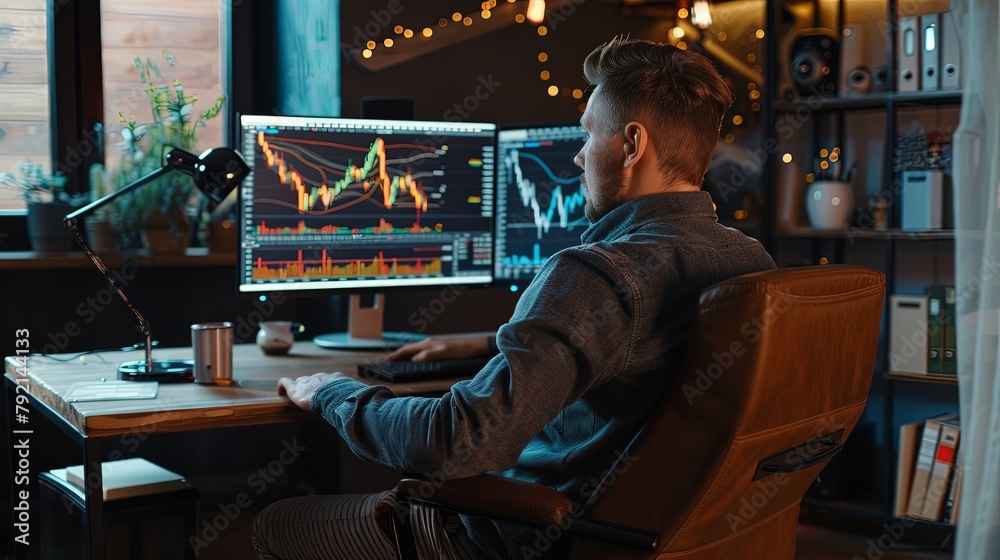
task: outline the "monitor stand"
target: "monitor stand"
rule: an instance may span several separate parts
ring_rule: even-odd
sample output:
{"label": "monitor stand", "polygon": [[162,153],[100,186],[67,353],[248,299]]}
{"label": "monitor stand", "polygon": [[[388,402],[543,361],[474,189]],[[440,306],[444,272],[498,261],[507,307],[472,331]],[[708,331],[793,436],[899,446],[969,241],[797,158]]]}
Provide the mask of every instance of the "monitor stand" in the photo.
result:
{"label": "monitor stand", "polygon": [[362,305],[361,296],[356,294],[350,296],[350,306],[348,314],[348,333],[333,333],[318,335],[313,340],[318,346],[331,349],[346,350],[379,350],[398,347],[407,343],[419,341],[427,337],[414,333],[392,332],[383,332],[383,294],[376,292],[371,306],[367,307]]}

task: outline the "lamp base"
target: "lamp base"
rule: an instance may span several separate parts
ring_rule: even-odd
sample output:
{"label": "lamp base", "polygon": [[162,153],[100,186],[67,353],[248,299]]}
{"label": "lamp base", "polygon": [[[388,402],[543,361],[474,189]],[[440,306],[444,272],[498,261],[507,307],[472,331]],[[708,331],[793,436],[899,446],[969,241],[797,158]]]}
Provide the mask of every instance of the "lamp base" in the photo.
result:
{"label": "lamp base", "polygon": [[119,379],[135,381],[157,381],[163,383],[191,382],[195,379],[193,373],[194,365],[194,360],[153,360],[151,369],[147,371],[145,360],[122,363],[118,369]]}

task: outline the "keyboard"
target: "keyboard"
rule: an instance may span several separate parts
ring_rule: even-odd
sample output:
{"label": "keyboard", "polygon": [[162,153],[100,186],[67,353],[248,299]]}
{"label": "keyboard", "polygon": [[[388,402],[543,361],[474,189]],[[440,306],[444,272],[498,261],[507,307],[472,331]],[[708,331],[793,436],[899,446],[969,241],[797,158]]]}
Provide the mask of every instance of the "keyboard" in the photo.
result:
{"label": "keyboard", "polygon": [[398,361],[392,362],[378,362],[358,365],[358,373],[361,378],[375,379],[392,383],[398,383],[452,378],[471,377],[480,371],[490,360],[489,358],[474,358],[470,359],[447,360],[424,362]]}

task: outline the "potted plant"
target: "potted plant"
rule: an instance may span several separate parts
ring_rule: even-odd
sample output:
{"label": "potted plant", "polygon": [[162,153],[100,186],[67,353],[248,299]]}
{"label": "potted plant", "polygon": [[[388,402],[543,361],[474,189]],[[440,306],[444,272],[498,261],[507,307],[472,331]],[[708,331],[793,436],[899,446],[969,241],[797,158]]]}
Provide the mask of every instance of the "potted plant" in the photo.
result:
{"label": "potted plant", "polygon": [[[94,210],[92,214],[86,216],[84,223],[87,239],[92,250],[99,254],[108,254],[116,251],[118,245],[116,240],[122,232],[120,216],[117,205],[118,200],[112,202]],[[113,192],[111,182],[103,165],[96,163],[91,166],[89,175],[90,185],[90,200],[94,201],[102,198]]]}
{"label": "potted plant", "polygon": [[63,252],[71,247],[71,239],[64,229],[63,218],[86,201],[86,196],[71,196],[64,191],[67,179],[62,173],[46,174],[41,164],[25,161],[20,164],[20,179],[9,173],[0,173],[0,183],[3,187],[22,191],[27,203],[27,217],[28,231],[34,252]]}
{"label": "potted plant", "polygon": [[[220,114],[226,97],[220,95],[211,107],[199,113],[193,111],[198,98],[197,94],[187,94],[178,79],[170,86],[164,85],[159,68],[148,58],[144,61],[136,56],[134,62],[150,104],[152,121],[143,125],[119,111],[122,141],[115,145],[122,148],[122,162],[117,179],[118,189],[163,166],[167,152],[176,147],[196,154],[198,129]],[[119,214],[129,222],[121,224],[124,230],[142,230],[145,245],[153,252],[182,252],[187,247],[190,234],[190,216],[198,216],[197,205],[200,201],[196,195],[192,201],[193,184],[190,177],[173,172],[156,180],[122,200]],[[176,62],[169,54],[167,59],[171,66]]]}

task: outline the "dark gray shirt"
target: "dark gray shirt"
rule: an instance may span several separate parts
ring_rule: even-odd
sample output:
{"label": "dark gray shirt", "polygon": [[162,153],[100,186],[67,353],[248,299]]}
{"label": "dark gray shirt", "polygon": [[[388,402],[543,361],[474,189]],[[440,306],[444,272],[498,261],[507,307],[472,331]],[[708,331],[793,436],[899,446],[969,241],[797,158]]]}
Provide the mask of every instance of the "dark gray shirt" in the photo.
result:
{"label": "dark gray shirt", "polygon": [[[658,194],[637,198],[613,210],[582,234],[582,245],[561,251],[548,260],[521,298],[509,322],[499,329],[496,340],[499,353],[474,379],[458,382],[441,398],[398,397],[385,387],[371,387],[353,380],[338,380],[318,389],[311,407],[335,426],[358,456],[396,472],[419,474],[436,480],[469,476],[491,471],[563,490],[575,503],[586,503],[588,489],[625,448],[673,380],[682,360],[699,293],[711,284],[742,274],[774,268],[774,263],[758,242],[718,223],[708,192]],[[495,549],[498,542],[478,529],[472,535],[484,549]]]}

